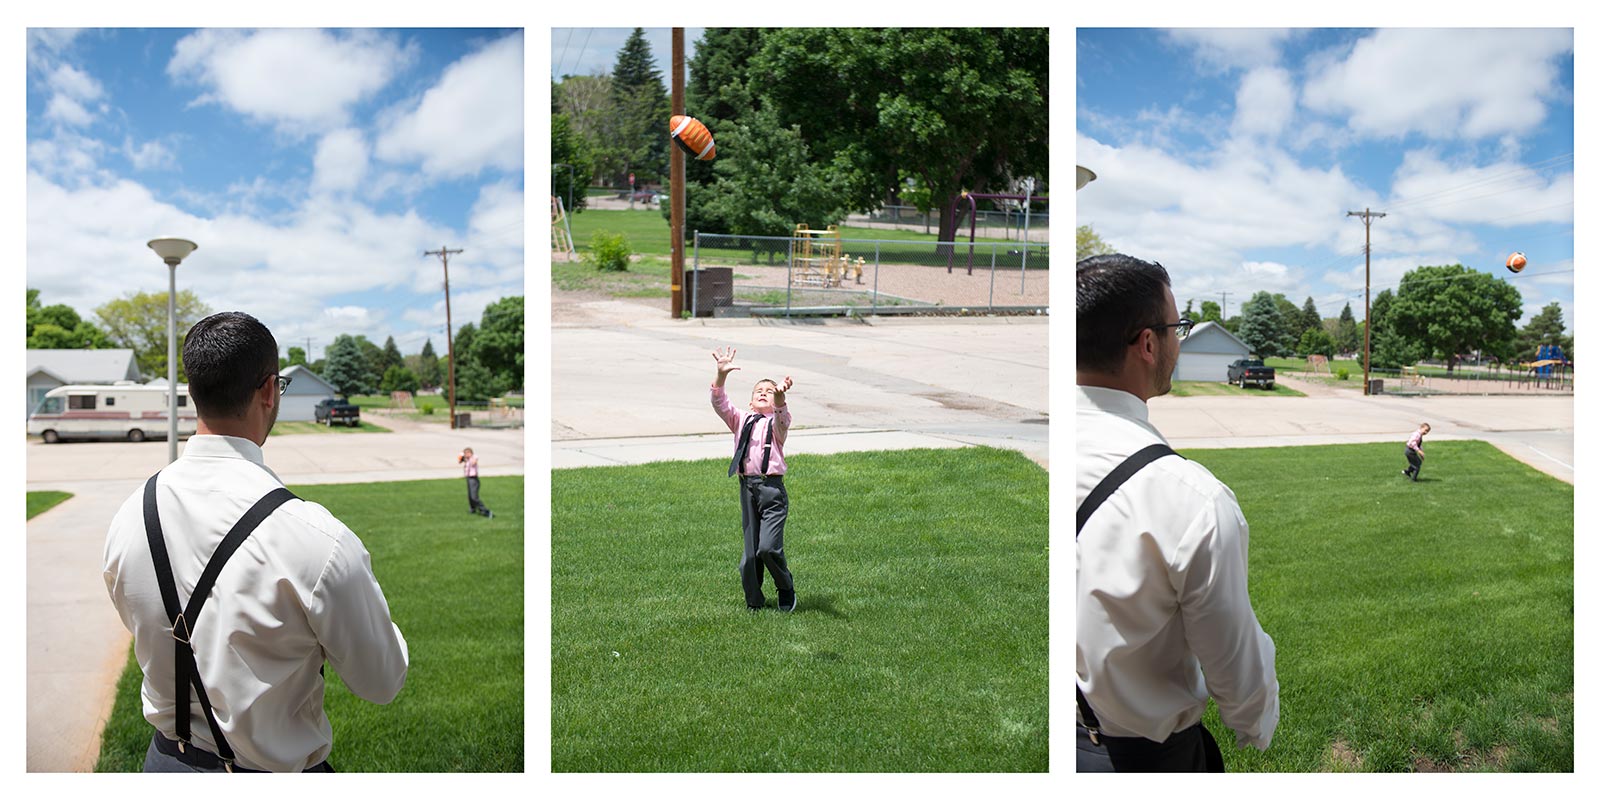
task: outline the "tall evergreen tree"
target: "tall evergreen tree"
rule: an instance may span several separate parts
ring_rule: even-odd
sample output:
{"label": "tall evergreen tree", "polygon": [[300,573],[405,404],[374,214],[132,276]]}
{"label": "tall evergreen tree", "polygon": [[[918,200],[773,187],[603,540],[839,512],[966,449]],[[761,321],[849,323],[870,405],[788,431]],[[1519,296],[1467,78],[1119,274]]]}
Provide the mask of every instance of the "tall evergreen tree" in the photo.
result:
{"label": "tall evergreen tree", "polygon": [[419,357],[419,368],[418,375],[420,383],[425,387],[436,387],[441,384],[439,359],[432,346],[431,337],[426,340]]}
{"label": "tall evergreen tree", "polygon": [[381,367],[385,373],[389,368],[397,366],[403,366],[403,359],[392,335],[387,337],[383,347]]}
{"label": "tall evergreen tree", "polygon": [[1347,301],[1339,316],[1335,344],[1339,351],[1346,353],[1353,353],[1362,347],[1361,332],[1354,317],[1350,303]]}
{"label": "tall evergreen tree", "polygon": [[368,365],[356,337],[341,333],[327,349],[325,356],[326,364],[319,374],[335,388],[336,392],[347,397],[353,395],[370,393],[374,384],[367,383]]}
{"label": "tall evergreen tree", "polygon": [[625,186],[628,173],[634,173],[638,182],[662,182],[667,178],[669,138],[666,134],[671,114],[671,102],[642,28],[635,28],[619,53],[611,74],[612,104],[618,125],[611,146],[620,158],[619,182]]}
{"label": "tall evergreen tree", "polygon": [[1322,320],[1312,297],[1308,296],[1300,312],[1300,328],[1297,332],[1297,337],[1303,337],[1305,332],[1314,329],[1321,329]]}

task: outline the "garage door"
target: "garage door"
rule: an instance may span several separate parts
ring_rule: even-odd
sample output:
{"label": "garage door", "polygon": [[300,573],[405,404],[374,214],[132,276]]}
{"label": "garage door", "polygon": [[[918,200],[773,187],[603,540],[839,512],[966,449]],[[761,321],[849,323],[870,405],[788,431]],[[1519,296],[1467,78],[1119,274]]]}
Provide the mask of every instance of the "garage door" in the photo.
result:
{"label": "garage door", "polygon": [[1229,354],[1191,352],[1180,354],[1174,374],[1174,380],[1197,381],[1226,381],[1228,365],[1241,356]]}
{"label": "garage door", "polygon": [[283,406],[278,419],[285,421],[310,421],[314,420],[316,406],[324,397],[314,395],[286,395],[282,397]]}

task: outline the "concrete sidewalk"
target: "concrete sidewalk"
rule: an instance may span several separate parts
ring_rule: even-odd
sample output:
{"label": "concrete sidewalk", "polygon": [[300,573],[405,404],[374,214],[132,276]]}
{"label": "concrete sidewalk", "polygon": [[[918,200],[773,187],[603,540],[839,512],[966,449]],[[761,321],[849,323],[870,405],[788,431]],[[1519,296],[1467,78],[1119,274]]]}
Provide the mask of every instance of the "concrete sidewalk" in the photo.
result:
{"label": "concrete sidewalk", "polygon": [[[125,662],[130,637],[110,603],[101,574],[105,535],[112,515],[143,481],[166,464],[166,442],[106,442],[27,446],[28,491],[51,490],[71,492],[74,497],[27,522],[27,770],[31,772],[89,771],[98,756],[101,732],[112,705],[115,684]],[[267,464],[288,484],[376,482],[462,477],[454,458],[463,446],[473,446],[483,476],[523,474],[523,434],[522,430],[450,429],[442,428],[404,433],[271,436],[263,449]]]}

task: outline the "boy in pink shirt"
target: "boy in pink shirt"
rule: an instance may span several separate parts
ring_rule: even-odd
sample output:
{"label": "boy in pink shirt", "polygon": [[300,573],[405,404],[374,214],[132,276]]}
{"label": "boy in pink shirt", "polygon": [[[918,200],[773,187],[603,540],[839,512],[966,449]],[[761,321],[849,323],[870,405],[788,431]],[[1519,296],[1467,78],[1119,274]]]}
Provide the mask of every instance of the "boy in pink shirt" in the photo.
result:
{"label": "boy in pink shirt", "polygon": [[1406,456],[1409,466],[1403,471],[1403,475],[1410,478],[1413,482],[1417,481],[1425,455],[1422,448],[1422,438],[1431,431],[1431,426],[1427,423],[1422,423],[1406,442]]}
{"label": "boy in pink shirt", "polygon": [[783,449],[791,419],[785,396],[794,383],[787,375],[781,385],[768,378],[755,383],[748,412],[734,407],[723,389],[727,374],[740,368],[732,365],[737,350],[729,348],[712,351],[718,368],[711,390],[712,407],[735,435],[735,454],[727,474],[738,477],[744,542],[739,568],[748,609],[757,611],[765,606],[763,570],[771,572],[778,595],[778,610],[792,612],[797,604],[793,581],[783,550],[783,532],[788,510],[788,499],[782,476],[787,472]]}

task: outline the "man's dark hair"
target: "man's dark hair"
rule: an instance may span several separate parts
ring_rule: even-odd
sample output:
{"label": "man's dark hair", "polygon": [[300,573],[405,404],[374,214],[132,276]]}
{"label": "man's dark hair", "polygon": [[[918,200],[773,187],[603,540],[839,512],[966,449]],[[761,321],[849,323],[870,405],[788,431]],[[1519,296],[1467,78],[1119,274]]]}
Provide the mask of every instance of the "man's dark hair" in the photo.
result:
{"label": "man's dark hair", "polygon": [[189,330],[182,350],[183,364],[188,379],[189,393],[199,413],[206,417],[243,417],[248,409],[250,399],[268,375],[278,373],[278,346],[270,331],[254,317],[241,312],[221,312],[202,319]]}
{"label": "man's dark hair", "polygon": [[1145,327],[1165,323],[1163,287],[1170,287],[1169,276],[1162,265],[1119,254],[1091,256],[1077,263],[1077,369],[1116,375],[1121,370],[1129,340]]}

